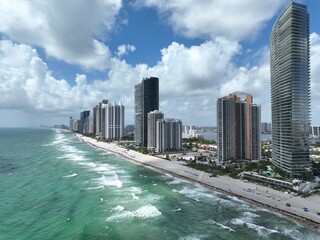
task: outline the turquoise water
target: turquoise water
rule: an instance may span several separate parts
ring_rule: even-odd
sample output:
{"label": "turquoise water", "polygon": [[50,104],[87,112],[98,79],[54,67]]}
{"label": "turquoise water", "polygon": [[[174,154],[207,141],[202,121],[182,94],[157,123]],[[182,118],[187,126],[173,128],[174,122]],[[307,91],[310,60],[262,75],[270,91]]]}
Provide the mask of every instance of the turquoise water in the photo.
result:
{"label": "turquoise water", "polygon": [[287,219],[233,198],[227,197],[169,175],[160,173],[148,168],[136,165],[112,154],[94,148],[80,141],[70,133],[57,130],[43,129],[0,129],[0,239],[129,239],[274,239],[320,239],[318,233]]}

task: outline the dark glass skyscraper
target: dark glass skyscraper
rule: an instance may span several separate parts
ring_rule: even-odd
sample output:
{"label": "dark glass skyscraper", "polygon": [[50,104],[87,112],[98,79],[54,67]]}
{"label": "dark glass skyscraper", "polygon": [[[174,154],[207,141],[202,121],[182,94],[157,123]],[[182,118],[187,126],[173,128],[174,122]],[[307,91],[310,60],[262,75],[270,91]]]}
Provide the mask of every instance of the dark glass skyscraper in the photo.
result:
{"label": "dark glass skyscraper", "polygon": [[81,133],[83,133],[84,129],[84,125],[86,121],[86,120],[89,116],[90,115],[90,111],[84,111],[80,113],[80,123],[78,127],[78,131]]}
{"label": "dark glass skyscraper", "polygon": [[274,165],[290,174],[292,176],[298,176],[311,171],[311,163],[309,155],[309,141],[310,109],[310,60],[309,33],[309,16],[306,6],[295,2],[290,2],[285,8],[274,24],[270,39],[270,45],[271,92],[272,110],[272,160]]}
{"label": "dark glass skyscraper", "polygon": [[136,145],[147,146],[148,140],[148,113],[155,110],[159,110],[159,79],[155,77],[151,77],[149,78],[144,78],[142,83],[135,85],[135,133],[134,131],[135,141]]}

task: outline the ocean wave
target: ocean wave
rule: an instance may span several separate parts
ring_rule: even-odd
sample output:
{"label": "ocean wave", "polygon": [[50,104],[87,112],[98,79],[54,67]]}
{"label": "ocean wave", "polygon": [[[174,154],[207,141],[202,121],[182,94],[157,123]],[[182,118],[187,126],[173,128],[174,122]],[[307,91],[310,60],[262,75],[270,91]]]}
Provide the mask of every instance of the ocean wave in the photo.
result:
{"label": "ocean wave", "polygon": [[81,155],[74,153],[69,153],[65,154],[57,158],[64,159],[66,159],[74,161],[83,161],[88,160],[82,155]]}
{"label": "ocean wave", "polygon": [[146,219],[153,218],[157,217],[161,215],[161,212],[154,206],[150,204],[149,205],[143,206],[134,211],[122,211],[119,213],[111,216],[106,219],[106,221],[111,222],[117,222],[126,220],[132,218]]}
{"label": "ocean wave", "polygon": [[80,162],[79,164],[83,166],[91,168],[95,168],[96,167],[96,163],[90,162]]}
{"label": "ocean wave", "polygon": [[258,234],[258,235],[266,237],[267,236],[273,233],[278,233],[280,232],[274,229],[270,229],[263,226],[258,225],[251,222],[249,222],[243,219],[236,218],[231,220],[231,223],[235,225],[244,226],[250,229],[255,230]]}
{"label": "ocean wave", "polygon": [[235,232],[235,230],[227,226],[217,222],[212,219],[210,219],[204,222],[207,223],[219,226],[220,227],[223,229],[225,229],[229,231],[230,232]]}
{"label": "ocean wave", "polygon": [[134,200],[139,200],[139,197],[134,194],[136,193],[132,193],[130,194]]}
{"label": "ocean wave", "polygon": [[188,181],[176,178],[175,177],[172,181],[168,182],[167,183],[167,184],[172,185],[178,185],[184,183],[190,183]]}
{"label": "ocean wave", "polygon": [[105,186],[114,186],[118,188],[122,188],[123,184],[118,178],[118,176],[115,171],[109,171],[109,172],[104,174],[99,180],[100,184],[104,185]]}
{"label": "ocean wave", "polygon": [[97,164],[92,168],[94,168],[93,170],[100,173],[106,172],[114,169],[115,168],[111,166],[111,165],[103,163],[104,164]]}
{"label": "ocean wave", "polygon": [[195,234],[193,234],[183,237],[181,237],[177,240],[200,240],[206,237],[206,236],[199,235]]}
{"label": "ocean wave", "polygon": [[219,198],[215,193],[209,192],[200,187],[193,188],[189,187],[183,187],[182,189],[177,192],[187,197],[197,201],[200,202],[212,202],[212,203],[220,199]]}
{"label": "ocean wave", "polygon": [[176,212],[181,211],[181,208],[176,208],[172,210],[170,210]]}
{"label": "ocean wave", "polygon": [[129,191],[134,193],[137,194],[141,194],[147,190],[143,190],[139,187],[133,186],[128,189]]}
{"label": "ocean wave", "polygon": [[77,176],[78,174],[74,172],[75,173],[68,175],[62,177],[64,178],[69,178]]}
{"label": "ocean wave", "polygon": [[100,189],[104,189],[106,188],[102,185],[99,185],[101,186],[91,187],[85,188],[85,190],[93,190]]}
{"label": "ocean wave", "polygon": [[133,213],[136,217],[145,219],[149,218],[153,218],[161,215],[161,213],[155,206],[151,205],[146,205],[134,211]]}
{"label": "ocean wave", "polygon": [[251,229],[255,230],[256,232],[257,230],[258,235],[263,236],[268,236],[270,234],[274,233],[278,233],[278,231],[273,229],[269,229],[263,226],[258,225],[253,223],[245,223],[244,225]]}
{"label": "ocean wave", "polygon": [[124,209],[126,208],[122,207],[124,206],[118,205],[116,207],[111,210],[118,212],[125,210]]}

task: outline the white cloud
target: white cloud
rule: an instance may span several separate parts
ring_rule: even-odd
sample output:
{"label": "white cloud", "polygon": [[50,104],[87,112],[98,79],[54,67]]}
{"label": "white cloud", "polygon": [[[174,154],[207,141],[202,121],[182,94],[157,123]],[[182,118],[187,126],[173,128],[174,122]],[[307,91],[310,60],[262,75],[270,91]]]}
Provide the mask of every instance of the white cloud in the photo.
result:
{"label": "white cloud", "polygon": [[264,25],[266,21],[272,18],[285,1],[283,0],[270,0],[266,1],[248,0],[205,0],[201,1],[195,0],[169,0],[165,1],[151,0],[137,0],[135,5],[150,7],[155,7],[163,17],[174,30],[188,37],[202,37],[214,39],[216,37],[221,36],[236,40],[251,39],[255,37]]}
{"label": "white cloud", "polygon": [[77,0],[70,0],[66,1],[62,0],[49,1],[33,0],[29,1],[17,0],[2,0],[0,11],[0,31],[15,41],[41,47],[45,50],[48,55],[72,64],[77,64],[83,67],[102,70],[108,67],[110,59],[110,54],[109,49],[102,41],[106,33],[112,30],[115,21],[115,17],[119,11],[122,5],[121,0],[97,0],[93,1]]}
{"label": "white cloud", "polygon": [[310,43],[311,49],[310,49],[311,81],[311,108],[312,124],[316,125],[320,125],[320,103],[319,105],[320,99],[320,35],[316,33],[312,33],[310,36]]}
{"label": "white cloud", "polygon": [[[168,47],[161,50],[161,59],[156,65],[151,67],[146,64],[130,65],[123,60],[116,58],[110,59],[110,69],[105,79],[87,81],[87,75],[79,74],[75,77],[75,86],[71,86],[66,80],[54,78],[46,64],[39,56],[36,50],[26,44],[17,44],[9,40],[0,41],[0,109],[14,109],[32,112],[45,112],[68,117],[70,113],[76,117],[80,111],[92,108],[98,102],[104,98],[114,101],[122,101],[126,107],[126,123],[133,123],[134,91],[134,85],[140,82],[144,77],[155,76],[160,77],[160,105],[166,117],[180,118],[185,124],[215,125],[215,110],[217,98],[235,91],[241,91],[252,93],[256,104],[262,104],[262,121],[270,121],[270,94],[269,51],[268,47],[261,49],[255,56],[255,65],[238,67],[233,64],[234,59],[242,50],[240,45],[234,41],[228,41],[223,38],[219,38],[214,41],[208,41],[196,46],[187,47],[174,41]],[[318,81],[320,65],[320,36],[314,32],[311,36],[311,82],[313,123],[320,123],[319,110],[320,91]]]}
{"label": "white cloud", "polygon": [[232,58],[241,51],[240,45],[236,42],[226,40],[222,38],[218,38],[214,41],[209,41],[199,45],[188,48],[181,44],[174,42],[166,48],[161,50],[162,55],[161,60],[156,66],[148,69],[148,72],[152,75],[158,76],[161,78],[160,85],[160,91],[163,96],[169,95],[173,96],[200,95],[211,93],[214,86],[218,85],[222,82],[225,81],[231,70],[233,69]]}
{"label": "white cloud", "polygon": [[135,46],[127,44],[128,45],[123,44],[117,47],[118,51],[116,54],[119,58],[120,57],[129,53],[130,52],[134,52],[136,50]]}

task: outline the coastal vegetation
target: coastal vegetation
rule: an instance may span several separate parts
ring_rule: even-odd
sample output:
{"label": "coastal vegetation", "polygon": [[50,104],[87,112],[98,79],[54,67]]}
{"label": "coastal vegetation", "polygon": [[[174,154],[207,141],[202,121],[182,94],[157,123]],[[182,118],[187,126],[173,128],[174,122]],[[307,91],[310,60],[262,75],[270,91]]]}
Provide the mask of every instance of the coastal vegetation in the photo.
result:
{"label": "coastal vegetation", "polygon": [[209,140],[202,138],[204,137],[194,137],[190,138],[183,138],[182,141],[183,142],[182,145],[184,149],[188,149],[189,150],[194,148],[198,149],[200,144],[215,145],[216,143],[217,142],[213,140]]}

